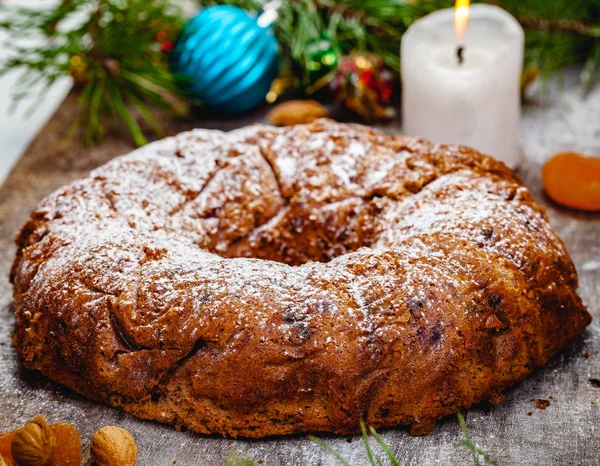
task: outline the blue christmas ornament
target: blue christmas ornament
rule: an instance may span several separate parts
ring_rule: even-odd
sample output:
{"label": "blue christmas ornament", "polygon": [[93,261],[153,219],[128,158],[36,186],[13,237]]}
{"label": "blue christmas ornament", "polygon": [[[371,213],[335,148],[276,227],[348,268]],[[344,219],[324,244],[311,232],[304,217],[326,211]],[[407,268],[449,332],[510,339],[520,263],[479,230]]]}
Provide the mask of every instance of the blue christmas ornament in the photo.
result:
{"label": "blue christmas ornament", "polygon": [[222,113],[238,113],[252,109],[264,100],[273,80],[278,75],[278,46],[270,24],[264,24],[275,18],[272,11],[257,18],[239,7],[227,5],[219,5],[204,9],[186,24],[173,51],[172,71],[183,79],[183,87],[191,96],[200,100],[203,106]]}

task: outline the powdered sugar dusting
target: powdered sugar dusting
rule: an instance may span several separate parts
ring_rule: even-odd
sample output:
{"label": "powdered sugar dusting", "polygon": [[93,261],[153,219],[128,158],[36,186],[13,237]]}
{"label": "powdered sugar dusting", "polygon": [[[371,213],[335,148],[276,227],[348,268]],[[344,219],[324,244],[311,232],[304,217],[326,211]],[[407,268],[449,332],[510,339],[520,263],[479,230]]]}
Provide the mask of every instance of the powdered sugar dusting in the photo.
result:
{"label": "powdered sugar dusting", "polygon": [[[203,291],[221,300],[237,299],[238,306],[246,306],[262,329],[272,324],[274,316],[286,305],[310,321],[321,292],[307,285],[308,273],[325,279],[332,267],[349,268],[343,260],[295,267],[252,259],[223,259],[210,253],[228,256],[232,245],[245,244],[236,254],[253,255],[256,248],[286,240],[284,252],[293,250],[296,236],[285,231],[293,224],[298,236],[311,229],[332,228],[331,222],[346,222],[335,214],[339,211],[358,216],[364,231],[344,231],[345,236],[353,238],[355,250],[362,243],[376,246],[367,255],[391,254],[401,258],[405,272],[400,283],[407,295],[419,296],[419,260],[436,258],[437,273],[451,282],[457,270],[445,272],[447,253],[421,241],[423,235],[451,235],[505,257],[519,268],[526,267],[530,251],[521,251],[519,241],[535,244],[538,251],[564,253],[563,248],[541,213],[520,201],[528,196],[513,180],[497,180],[480,169],[461,168],[444,173],[427,161],[428,152],[421,158],[410,144],[362,128],[330,125],[326,130],[318,125],[278,129],[255,126],[225,134],[217,131],[196,130],[147,146],[94,171],[83,185],[75,185],[75,191],[53,195],[56,226],[49,225],[52,235],[68,239],[75,247],[67,247],[42,266],[56,275],[83,256],[95,274],[102,267],[101,276],[113,284],[116,280],[109,264],[89,259],[89,250],[113,243],[125,251],[132,250],[139,256],[144,247],[166,251],[163,258],[152,266],[168,268],[152,276],[153,294],[180,299],[177,289],[189,280],[196,284],[188,289],[192,304]],[[373,323],[368,311],[369,294],[377,284],[379,296],[387,296],[394,291],[386,274],[375,278],[350,271],[343,292],[351,304],[346,310],[360,330],[373,331]],[[302,227],[292,217],[298,214],[293,205],[312,205],[312,211],[305,211]],[[317,236],[311,248],[331,247],[330,258],[338,255],[335,242],[330,245]],[[372,191],[399,198],[394,204],[371,199]],[[395,172],[412,184],[391,183],[388,178]],[[412,259],[415,244],[428,253]],[[81,221],[93,211],[99,223]],[[247,325],[247,316],[237,315],[238,325]],[[106,209],[92,199],[106,199]],[[302,312],[296,308],[299,302],[308,307]],[[82,197],[84,184],[91,195]],[[533,241],[542,233],[546,242]],[[146,286],[142,265],[142,282],[136,286]],[[89,247],[79,237],[88,236]],[[77,207],[67,207],[77,201]],[[356,257],[366,254],[360,250]]]}

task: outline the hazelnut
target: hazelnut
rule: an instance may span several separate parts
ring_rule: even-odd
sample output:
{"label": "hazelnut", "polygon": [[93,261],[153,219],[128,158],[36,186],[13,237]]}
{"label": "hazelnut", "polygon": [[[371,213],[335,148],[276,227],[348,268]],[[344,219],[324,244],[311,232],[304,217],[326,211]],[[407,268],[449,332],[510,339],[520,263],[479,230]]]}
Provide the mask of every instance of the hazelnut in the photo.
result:
{"label": "hazelnut", "polygon": [[15,433],[14,437],[11,443],[11,453],[16,463],[20,466],[44,466],[50,463],[56,448],[56,440],[44,416],[38,416],[29,423]]}
{"label": "hazelnut", "polygon": [[92,438],[90,446],[90,453],[93,460],[100,466],[134,466],[136,462],[137,452],[137,448],[134,439],[128,431],[119,427],[113,426],[106,426],[97,431]]}

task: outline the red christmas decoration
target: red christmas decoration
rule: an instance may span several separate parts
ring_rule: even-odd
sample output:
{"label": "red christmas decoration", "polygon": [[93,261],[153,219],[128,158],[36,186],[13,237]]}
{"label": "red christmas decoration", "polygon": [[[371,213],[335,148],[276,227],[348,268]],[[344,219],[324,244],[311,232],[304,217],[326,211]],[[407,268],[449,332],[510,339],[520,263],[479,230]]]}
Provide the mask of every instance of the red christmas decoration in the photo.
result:
{"label": "red christmas decoration", "polygon": [[395,111],[391,104],[395,81],[395,74],[383,62],[377,55],[370,53],[354,52],[349,55],[342,57],[335,75],[331,82],[330,87],[337,100],[366,120],[370,121],[391,118],[395,116]]}
{"label": "red christmas decoration", "polygon": [[171,51],[172,50],[174,46],[174,42],[173,41],[165,40],[161,45],[161,51],[165,52],[166,53]]}

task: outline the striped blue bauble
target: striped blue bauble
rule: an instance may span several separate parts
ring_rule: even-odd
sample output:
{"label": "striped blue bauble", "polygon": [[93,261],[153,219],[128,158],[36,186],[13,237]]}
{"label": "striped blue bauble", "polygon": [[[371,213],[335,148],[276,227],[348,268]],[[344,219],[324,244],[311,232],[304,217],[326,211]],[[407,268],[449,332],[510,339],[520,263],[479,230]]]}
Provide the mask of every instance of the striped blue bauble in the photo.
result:
{"label": "striped blue bauble", "polygon": [[262,27],[257,17],[238,7],[227,5],[219,5],[204,9],[186,24],[174,48],[172,58],[172,70],[180,79],[183,88],[191,97],[200,101],[202,106],[226,114],[245,112],[255,107],[263,101],[278,71],[278,46],[270,25]]}

